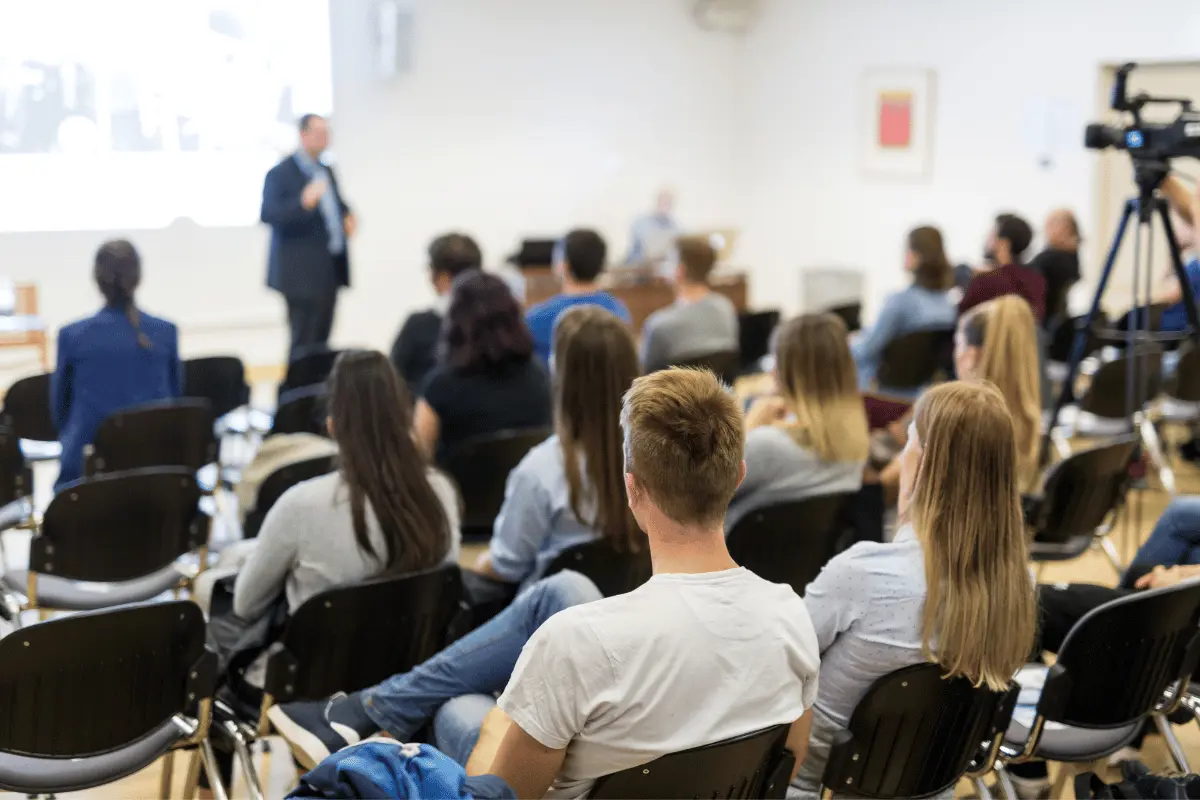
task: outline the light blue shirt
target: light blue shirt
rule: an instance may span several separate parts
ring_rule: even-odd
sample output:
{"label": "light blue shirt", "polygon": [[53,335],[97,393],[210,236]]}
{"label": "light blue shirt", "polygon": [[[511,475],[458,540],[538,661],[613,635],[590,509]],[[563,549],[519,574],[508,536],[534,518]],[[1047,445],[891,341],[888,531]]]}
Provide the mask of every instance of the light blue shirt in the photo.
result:
{"label": "light blue shirt", "polygon": [[865,331],[850,347],[859,370],[860,389],[870,389],[885,347],[895,338],[921,330],[954,328],[957,320],[957,309],[950,300],[947,292],[930,290],[914,285],[888,296],[873,327]]}
{"label": "light blue shirt", "polygon": [[508,582],[521,584],[523,588],[539,579],[553,560],[565,549],[598,538],[599,534],[578,520],[571,509],[569,489],[565,473],[562,449],[558,438],[555,434],[530,450],[508,477],[503,505],[495,521],[489,548],[492,567],[495,573]]}
{"label": "light blue shirt", "polygon": [[672,217],[656,213],[636,217],[633,223],[630,236],[630,249],[626,259],[626,264],[633,264],[648,258],[663,258],[669,256],[674,240],[679,234],[679,227]]}
{"label": "light blue shirt", "polygon": [[318,206],[323,217],[329,234],[328,246],[330,254],[339,255],[345,251],[345,240],[344,223],[341,211],[341,203],[335,187],[325,166],[319,162],[312,159],[304,150],[296,152],[294,157],[299,167],[310,180],[324,180],[328,187],[319,200]]}

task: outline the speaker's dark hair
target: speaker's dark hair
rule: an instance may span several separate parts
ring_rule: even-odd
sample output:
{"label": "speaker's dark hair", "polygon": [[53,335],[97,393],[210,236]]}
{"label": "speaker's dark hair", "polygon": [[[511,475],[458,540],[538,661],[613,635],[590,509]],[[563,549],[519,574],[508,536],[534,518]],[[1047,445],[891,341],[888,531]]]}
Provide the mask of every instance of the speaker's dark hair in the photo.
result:
{"label": "speaker's dark hair", "polygon": [[136,334],[138,345],[149,350],[153,344],[140,328],[140,313],[135,304],[134,297],[141,278],[141,263],[139,254],[130,242],[122,239],[109,241],[103,244],[96,253],[94,267],[94,278],[108,306],[121,311],[127,316]]}

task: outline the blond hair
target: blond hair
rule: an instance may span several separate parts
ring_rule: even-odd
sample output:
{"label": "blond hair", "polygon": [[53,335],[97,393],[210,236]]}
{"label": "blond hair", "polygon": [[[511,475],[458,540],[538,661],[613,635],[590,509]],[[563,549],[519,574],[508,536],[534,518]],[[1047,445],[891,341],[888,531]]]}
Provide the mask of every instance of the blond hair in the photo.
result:
{"label": "blond hair", "polygon": [[978,381],[960,381],[941,385],[926,392],[916,404],[914,422],[922,454],[905,514],[923,546],[927,589],[923,613],[922,640],[925,657],[940,664],[949,675],[962,676],[996,691],[1005,688],[1030,652],[1036,629],[1036,603],[1034,585],[1027,568],[1028,551],[1016,478],[1013,424],[1004,399],[994,385]]}
{"label": "blond hair", "polygon": [[1033,313],[1028,303],[1018,295],[1007,295],[973,308],[962,320],[962,331],[967,345],[982,348],[975,378],[993,382],[1002,394],[1013,421],[1017,451],[1017,470],[1020,489],[1027,492],[1035,487],[1039,472],[1039,444],[1042,417],[1037,328]]}
{"label": "blond hair", "polygon": [[735,399],[708,370],[673,368],[636,379],[625,397],[620,420],[625,434],[625,468],[666,516],[682,525],[712,525],[721,523],[740,480],[744,448],[743,416]]}
{"label": "blond hair", "polygon": [[869,448],[869,433],[864,404],[859,392],[856,368],[847,343],[847,328],[840,318],[831,314],[809,314],[792,319],[780,327],[775,340],[776,374],[780,389],[789,408],[795,414],[795,421],[784,423],[800,446],[814,451],[825,462],[861,462],[866,460]]}

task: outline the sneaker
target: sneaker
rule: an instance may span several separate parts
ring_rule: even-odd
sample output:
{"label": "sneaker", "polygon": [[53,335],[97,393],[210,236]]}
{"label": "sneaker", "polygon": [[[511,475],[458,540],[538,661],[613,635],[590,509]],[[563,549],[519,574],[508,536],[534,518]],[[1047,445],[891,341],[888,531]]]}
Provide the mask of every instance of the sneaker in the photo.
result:
{"label": "sneaker", "polygon": [[266,713],[275,730],[289,745],[297,761],[307,770],[311,770],[332,753],[349,745],[356,744],[379,731],[362,709],[361,700],[340,693],[325,701],[303,701],[272,706]]}

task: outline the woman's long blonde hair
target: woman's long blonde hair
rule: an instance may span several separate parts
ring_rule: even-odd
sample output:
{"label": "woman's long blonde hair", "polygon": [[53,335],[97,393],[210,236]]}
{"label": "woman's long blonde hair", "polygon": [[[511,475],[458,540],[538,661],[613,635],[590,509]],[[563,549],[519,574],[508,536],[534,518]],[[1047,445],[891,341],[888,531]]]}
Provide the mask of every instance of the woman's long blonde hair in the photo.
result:
{"label": "woman's long blonde hair", "polygon": [[1042,417],[1037,328],[1033,313],[1028,303],[1018,295],[1007,295],[978,306],[965,315],[961,324],[966,345],[982,348],[975,377],[992,382],[1000,391],[1012,416],[1017,452],[1017,468],[1020,488],[1024,491],[1034,489],[1039,471],[1039,443]]}
{"label": "woman's long blonde hair", "polygon": [[1004,688],[1029,655],[1036,629],[1036,602],[1033,582],[1027,567],[1026,537],[1016,479],[1016,452],[1012,419],[1003,396],[993,384],[979,381],[960,381],[940,385],[926,392],[916,404],[914,423],[922,452],[905,513],[923,546],[927,589],[923,615],[922,641],[926,657],[940,664],[949,675],[962,676],[996,691]]}
{"label": "woman's long blonde hair", "polygon": [[868,425],[863,401],[858,389],[856,368],[847,343],[847,328],[840,318],[831,314],[808,314],[793,319],[781,326],[776,335],[775,348],[777,381],[788,407],[797,419],[787,427],[801,446],[814,451],[826,462],[861,462],[866,460],[869,447]]}

